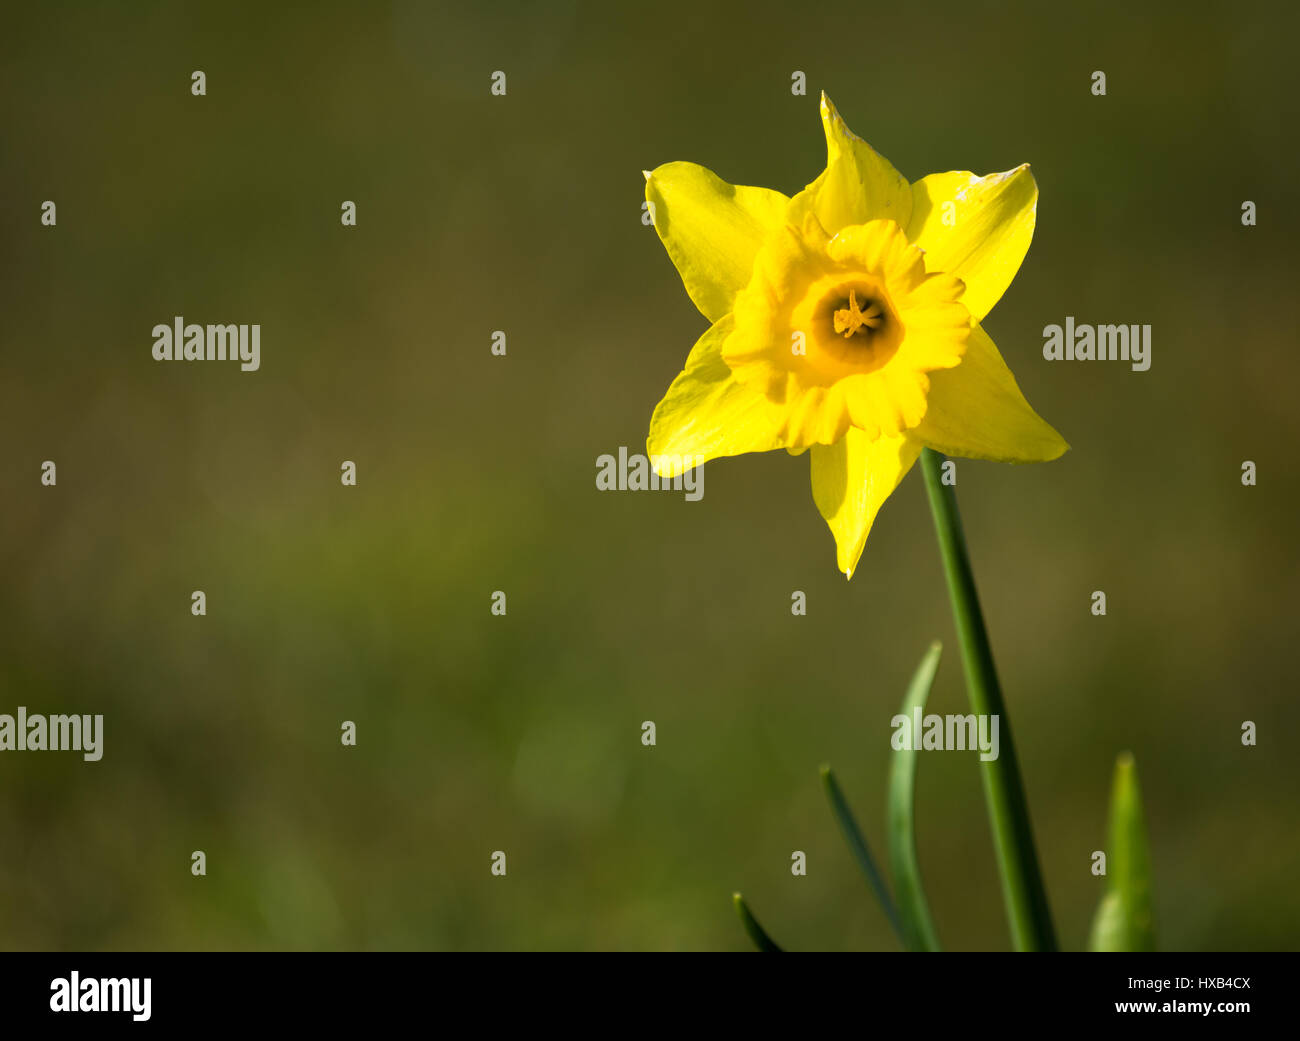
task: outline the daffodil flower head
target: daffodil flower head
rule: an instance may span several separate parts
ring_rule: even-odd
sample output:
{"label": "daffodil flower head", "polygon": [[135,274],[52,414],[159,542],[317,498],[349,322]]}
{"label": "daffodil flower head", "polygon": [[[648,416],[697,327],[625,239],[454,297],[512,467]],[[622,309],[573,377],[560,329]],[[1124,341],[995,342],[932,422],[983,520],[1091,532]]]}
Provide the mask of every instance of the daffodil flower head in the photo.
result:
{"label": "daffodil flower head", "polygon": [[1054,460],[1069,446],[1032,410],[980,322],[1008,287],[1027,251],[1035,223],[1037,187],[1027,166],[981,178],[967,172],[934,174],[910,184],[868,144],[852,134],[824,94],[820,109],[827,143],[827,168],[793,199],[768,189],[729,185],[695,163],[674,162],[646,174],[646,198],[653,206],[655,226],[693,301],[711,323],[652,416],[647,451],[662,477],[675,477],[682,462],[784,448],[795,455],[809,450],[814,500],[835,537],[839,568],[852,577],[877,512],[927,445],[950,455],[1014,462]]}

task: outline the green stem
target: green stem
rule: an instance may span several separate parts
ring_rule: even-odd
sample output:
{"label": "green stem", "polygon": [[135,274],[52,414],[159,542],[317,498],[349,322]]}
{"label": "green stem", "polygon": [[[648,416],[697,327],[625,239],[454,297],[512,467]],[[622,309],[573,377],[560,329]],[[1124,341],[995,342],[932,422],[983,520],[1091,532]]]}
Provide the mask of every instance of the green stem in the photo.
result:
{"label": "green stem", "polygon": [[941,482],[943,455],[928,448],[922,452],[922,467],[944,566],[962,656],[970,702],[975,713],[999,718],[999,755],[995,760],[979,762],[1012,938],[1017,951],[1056,951],[1056,938],[1034,844],[1029,811],[1015,751],[1009,717],[1003,700],[981,611],[953,487]]}

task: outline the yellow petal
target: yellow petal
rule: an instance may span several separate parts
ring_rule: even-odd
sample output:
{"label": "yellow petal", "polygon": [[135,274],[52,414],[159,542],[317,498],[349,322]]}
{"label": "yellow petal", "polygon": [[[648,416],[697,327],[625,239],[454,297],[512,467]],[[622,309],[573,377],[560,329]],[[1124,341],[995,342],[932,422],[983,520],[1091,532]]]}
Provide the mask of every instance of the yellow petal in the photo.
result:
{"label": "yellow petal", "polygon": [[851,579],[877,513],[919,456],[922,445],[905,435],[871,439],[859,429],[851,427],[845,437],[832,446],[814,445],[811,449],[811,472],[813,496],[836,541],[838,567]]}
{"label": "yellow petal", "polygon": [[926,416],[911,434],[944,454],[1014,463],[1049,461],[1061,456],[1070,447],[1055,429],[1041,419],[1027,402],[992,339],[978,324],[972,326],[964,357],[958,367],[931,372]]}
{"label": "yellow petal", "polygon": [[903,176],[868,144],[851,132],[824,92],[821,101],[821,112],[828,154],[826,171],[808,188],[814,193],[816,215],[831,235],[845,227],[877,219],[892,219],[901,227],[907,228],[913,205],[911,188]]}
{"label": "yellow petal", "polygon": [[785,446],[778,436],[779,420],[764,393],[736,381],[718,352],[733,325],[731,316],[726,316],[703,335],[689,354],[684,370],[677,376],[652,416],[647,444],[647,453],[659,475],[671,478],[707,460],[718,457],[773,450]]}
{"label": "yellow petal", "polygon": [[962,301],[977,322],[983,318],[998,301],[1015,276],[1029,248],[1035,226],[1038,189],[1027,164],[1011,171],[980,177],[966,171],[931,174],[912,185],[913,203],[910,222],[905,225],[908,239],[926,251],[926,270],[948,272],[967,284]]}
{"label": "yellow petal", "polygon": [[749,282],[755,255],[768,232],[782,224],[789,199],[781,193],[764,188],[730,185],[702,166],[685,162],[664,164],[646,176],[646,198],[653,206],[655,227],[692,300],[709,321],[717,321],[731,310],[732,298]]}

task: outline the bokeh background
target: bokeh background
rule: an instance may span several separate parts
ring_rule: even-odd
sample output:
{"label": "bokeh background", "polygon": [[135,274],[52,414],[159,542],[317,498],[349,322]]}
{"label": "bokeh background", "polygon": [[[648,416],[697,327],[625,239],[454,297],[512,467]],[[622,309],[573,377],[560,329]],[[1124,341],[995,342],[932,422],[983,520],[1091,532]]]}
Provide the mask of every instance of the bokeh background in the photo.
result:
{"label": "bokeh background", "polygon": [[[960,461],[958,486],[1062,943],[1080,949],[1101,890],[1089,854],[1104,845],[1109,778],[1119,751],[1136,753],[1151,835],[1160,946],[1167,949],[1287,949],[1300,935],[1296,658],[1296,335],[1297,8],[1282,4],[792,4],[221,4],[11,8],[0,45],[0,444],[0,711],[104,713],[105,755],[0,754],[0,947],[50,949],[747,949],[729,899],[740,888],[777,940],[795,949],[896,948],[827,811],[816,768],[832,762],[870,837],[881,847],[890,719],[929,640],[949,646],[930,709],[963,711],[959,659],[919,472],[909,476],[878,521],[856,578],[846,584],[810,495],[807,459],[776,453],[708,464],[704,498],[596,491],[597,455],[642,447],[651,411],[704,326],[641,211],[643,167],[689,158],[733,181],[797,191],[823,167],[818,90],[906,175],[1033,164],[1041,191],[1038,233],[1018,279],[986,322],[1032,403],[1074,446],[1059,463],[1019,468]],[[941,939],[949,949],[1006,949],[1008,941],[974,755],[926,755],[919,768],[919,853]],[[262,324],[262,369],[154,363],[150,328],[180,313],[193,321]],[[1041,327],[1064,320],[1153,325],[1153,367],[1043,361]],[[808,853],[808,878],[790,876],[791,851]],[[358,462],[358,487],[339,484],[343,459]],[[358,723],[358,747],[340,746],[341,721]],[[358,203],[358,227],[340,226],[342,200]],[[191,70],[206,71],[208,96],[190,96]],[[44,459],[58,462],[58,487],[39,484]],[[641,721],[657,722],[658,747],[640,745]],[[43,200],[57,201],[58,227],[39,224]],[[1092,590],[1108,593],[1108,616],[1089,614]],[[790,616],[794,589],[808,593],[808,617]],[[489,614],[492,591],[508,592],[507,617]],[[1242,721],[1259,725],[1258,747],[1241,747]],[[488,873],[496,849],[508,852],[508,877]],[[208,594],[207,617],[190,615],[193,589]],[[489,354],[495,329],[508,332],[507,357]],[[1258,463],[1258,487],[1240,485],[1245,459]],[[508,73],[506,97],[488,94],[496,69]],[[791,96],[792,71],[807,73],[808,96]],[[194,849],[208,855],[206,878],[189,873]],[[1240,224],[1245,199],[1258,204],[1258,227]]]}

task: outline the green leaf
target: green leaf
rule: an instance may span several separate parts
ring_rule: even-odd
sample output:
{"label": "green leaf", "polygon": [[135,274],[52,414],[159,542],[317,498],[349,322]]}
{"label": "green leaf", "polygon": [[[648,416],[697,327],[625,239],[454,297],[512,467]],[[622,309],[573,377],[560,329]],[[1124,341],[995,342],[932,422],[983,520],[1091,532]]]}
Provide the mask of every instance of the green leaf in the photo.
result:
{"label": "green leaf", "polygon": [[748,935],[759,951],[769,953],[783,953],[783,949],[775,943],[758,922],[750,911],[741,893],[736,891],[733,895],[734,906]]}
{"label": "green leaf", "polygon": [[1097,952],[1117,952],[1151,951],[1155,949],[1154,921],[1152,912],[1149,852],[1135,762],[1131,754],[1123,752],[1116,762],[1110,808],[1110,830],[1107,854],[1107,888],[1095,915],[1088,949]]}
{"label": "green leaf", "polygon": [[[895,749],[891,762],[887,809],[890,860],[906,944],[908,950],[929,952],[941,950],[925,895],[916,850],[914,816],[914,790],[918,755],[916,751]],[[938,641],[931,644],[911,680],[901,711],[910,719],[917,707],[924,709],[941,658],[942,646]]]}
{"label": "green leaf", "polygon": [[869,883],[884,911],[889,923],[901,941],[905,941],[898,915],[887,889],[885,882],[876,865],[866,841],[854,818],[841,789],[828,764],[821,767],[821,776],[832,810],[840,825],[848,845]]}

